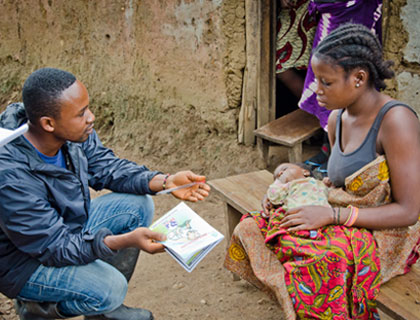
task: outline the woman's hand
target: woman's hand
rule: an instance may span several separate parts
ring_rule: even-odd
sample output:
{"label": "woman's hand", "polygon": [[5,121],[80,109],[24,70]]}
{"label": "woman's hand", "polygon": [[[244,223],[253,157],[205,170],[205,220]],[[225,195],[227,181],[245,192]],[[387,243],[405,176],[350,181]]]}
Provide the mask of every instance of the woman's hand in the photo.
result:
{"label": "woman's hand", "polygon": [[168,177],[166,185],[166,189],[172,188],[195,182],[199,182],[199,183],[187,188],[183,188],[172,192],[172,195],[179,199],[194,202],[202,200],[209,195],[210,187],[205,183],[206,177],[204,176],[197,175],[190,171],[181,171],[177,173]]}
{"label": "woman's hand", "polygon": [[309,230],[317,229],[319,228],[333,223],[333,210],[331,207],[317,206],[301,206],[287,211],[279,226],[284,228],[288,231]]}

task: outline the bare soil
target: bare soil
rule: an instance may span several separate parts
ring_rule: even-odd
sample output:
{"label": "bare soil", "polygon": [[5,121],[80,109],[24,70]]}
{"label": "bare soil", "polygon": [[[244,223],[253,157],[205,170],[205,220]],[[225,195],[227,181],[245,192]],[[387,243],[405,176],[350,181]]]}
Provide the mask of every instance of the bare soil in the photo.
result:
{"label": "bare soil", "polygon": [[[141,253],[136,269],[130,282],[125,304],[129,306],[146,308],[152,311],[156,320],[186,320],[201,320],[205,319],[214,320],[240,319],[253,320],[280,320],[284,319],[282,311],[277,302],[272,300],[265,294],[243,280],[233,281],[232,274],[223,267],[223,263],[229,239],[225,239],[201,261],[199,265],[190,274],[166,253],[152,255]],[[216,192],[211,192],[209,197],[205,201],[197,203],[188,203],[188,205],[219,231],[226,235],[226,228],[224,212],[224,203]],[[155,197],[155,220],[175,206],[180,201],[169,195]],[[13,305],[13,301],[0,294],[0,320],[18,320]],[[281,147],[271,148],[271,164],[268,169],[272,172],[276,164],[287,161],[287,151]],[[318,145],[304,145],[304,158],[309,157],[320,150]],[[381,319],[386,320],[391,319],[380,312]],[[83,316],[72,319],[82,320]],[[93,196],[99,195],[93,192]]]}
{"label": "bare soil", "polygon": [[[166,253],[155,255],[141,254],[133,277],[129,284],[129,289],[125,303],[129,306],[146,308],[153,311],[156,320],[165,319],[265,319],[282,319],[281,311],[275,302],[269,299],[266,295],[244,281],[233,281],[230,273],[222,266],[228,239],[224,239],[191,273],[187,272]],[[223,203],[219,197],[213,193],[203,203],[189,205],[212,225],[225,234],[224,226]],[[0,320],[18,320],[13,308],[13,302],[4,296],[0,296]],[[171,196],[166,195],[156,198],[156,218],[176,205],[179,201]]]}
{"label": "bare soil", "polygon": [[[145,253],[141,254],[134,274],[130,282],[125,304],[129,306],[146,308],[152,311],[156,320],[177,319],[244,319],[255,320],[259,319],[276,320],[283,319],[281,310],[276,302],[254,287],[243,280],[233,281],[232,274],[223,267],[226,248],[229,239],[225,239],[201,261],[199,265],[190,274],[166,253],[151,255]],[[188,203],[188,205],[219,231],[226,235],[226,230],[223,201],[215,192],[211,192],[209,197],[205,201],[197,203]],[[155,203],[155,220],[180,202],[170,195],[154,197]],[[13,301],[4,296],[0,295],[0,320],[17,320],[13,305]],[[286,161],[286,149],[278,147],[271,150],[271,165],[268,169],[273,170],[274,165],[282,161]],[[308,144],[306,154],[313,152],[318,149]],[[249,166],[248,171],[259,168]],[[221,168],[219,174],[227,168]],[[169,172],[176,172],[176,168]],[[83,318],[78,316],[77,320]],[[246,172],[246,167],[242,168]]]}

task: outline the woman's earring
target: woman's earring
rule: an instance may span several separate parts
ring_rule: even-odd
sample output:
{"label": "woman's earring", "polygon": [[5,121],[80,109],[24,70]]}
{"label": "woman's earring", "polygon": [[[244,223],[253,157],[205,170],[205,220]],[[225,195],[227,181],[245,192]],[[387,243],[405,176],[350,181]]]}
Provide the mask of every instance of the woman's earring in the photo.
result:
{"label": "woman's earring", "polygon": [[356,85],[356,88],[358,88],[360,87],[360,83],[356,83],[355,87]]}

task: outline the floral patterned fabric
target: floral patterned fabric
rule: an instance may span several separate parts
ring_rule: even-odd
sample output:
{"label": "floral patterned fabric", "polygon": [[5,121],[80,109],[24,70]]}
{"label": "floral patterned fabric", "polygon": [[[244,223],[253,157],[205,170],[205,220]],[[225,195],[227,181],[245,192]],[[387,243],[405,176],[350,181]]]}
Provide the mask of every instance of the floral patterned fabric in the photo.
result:
{"label": "floral patterned fabric", "polygon": [[391,202],[391,190],[389,182],[389,170],[384,156],[379,156],[373,161],[360,169],[350,176],[345,179],[345,189],[337,188],[330,190],[328,197],[328,201],[331,205],[344,207],[350,204],[361,208],[366,207],[374,207]]}
{"label": "floral patterned fabric", "polygon": [[281,9],[279,14],[277,23],[276,58],[276,73],[281,73],[291,68],[306,69],[309,62],[310,53],[312,49],[312,44],[316,28],[316,21],[315,16],[311,16],[308,11],[309,0],[295,0],[291,8],[285,9]]}
{"label": "floral patterned fabric", "polygon": [[[411,227],[371,232],[362,228],[348,228],[341,226],[327,226],[317,230],[289,233],[279,227],[276,217],[285,213],[280,209],[272,213],[270,220],[263,219],[258,211],[246,215],[254,219],[244,218],[235,230],[225,261],[225,267],[247,280],[277,299],[285,313],[286,319],[304,318],[329,319],[377,319],[375,300],[378,294],[380,284],[399,274],[406,273],[418,257],[420,233],[420,224]],[[338,205],[378,206],[391,201],[388,170],[385,159],[380,157],[367,166],[346,179],[346,190],[336,189],[329,194],[330,203]]]}
{"label": "floral patterned fabric", "polygon": [[285,211],[289,210],[293,208],[305,205],[316,205],[329,206],[328,199],[328,188],[323,182],[312,177],[308,177],[304,178],[296,179],[283,184],[278,178],[267,188],[267,197],[273,205],[281,205]]}

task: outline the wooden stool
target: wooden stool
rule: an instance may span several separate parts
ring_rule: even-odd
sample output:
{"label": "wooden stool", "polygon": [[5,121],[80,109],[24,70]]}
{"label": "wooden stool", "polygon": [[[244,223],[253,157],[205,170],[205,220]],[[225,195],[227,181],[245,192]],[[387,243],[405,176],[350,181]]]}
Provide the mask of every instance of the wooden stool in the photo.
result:
{"label": "wooden stool", "polygon": [[269,146],[271,142],[288,147],[288,158],[291,163],[302,162],[302,142],[314,135],[321,129],[318,118],[300,109],[298,109],[277,119],[255,130],[254,133],[257,137],[257,144],[266,166],[268,166],[269,162],[268,156]]}

